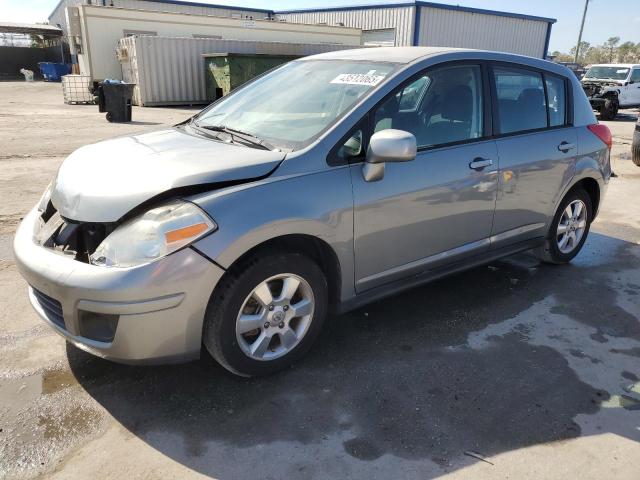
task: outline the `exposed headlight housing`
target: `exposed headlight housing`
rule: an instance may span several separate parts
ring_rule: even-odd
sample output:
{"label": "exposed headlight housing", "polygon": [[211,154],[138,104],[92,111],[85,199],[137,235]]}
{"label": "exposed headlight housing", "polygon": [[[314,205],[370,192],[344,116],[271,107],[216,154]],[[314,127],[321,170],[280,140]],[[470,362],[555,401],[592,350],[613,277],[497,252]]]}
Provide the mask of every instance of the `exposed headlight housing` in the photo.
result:
{"label": "exposed headlight housing", "polygon": [[209,216],[195,205],[184,201],[173,201],[152,209],[140,216],[123,223],[107,236],[89,258],[90,262],[95,265],[110,267],[132,267],[148,263],[170,254],[188,245],[198,239],[216,230],[217,226]]}
{"label": "exposed headlight housing", "polygon": [[52,192],[53,188],[53,181],[48,185],[38,203],[38,211],[42,213],[45,212],[51,199]]}

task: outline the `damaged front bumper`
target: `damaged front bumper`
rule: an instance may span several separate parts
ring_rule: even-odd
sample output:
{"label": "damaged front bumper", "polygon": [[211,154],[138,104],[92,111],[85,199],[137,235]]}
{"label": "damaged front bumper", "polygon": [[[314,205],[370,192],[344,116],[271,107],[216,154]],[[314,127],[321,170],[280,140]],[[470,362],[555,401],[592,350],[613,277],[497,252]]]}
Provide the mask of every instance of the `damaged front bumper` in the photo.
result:
{"label": "damaged front bumper", "polygon": [[14,253],[18,269],[29,285],[29,295],[32,306],[48,325],[76,346],[97,356],[125,363],[164,363],[197,358],[200,352],[202,326],[206,308],[211,292],[224,273],[222,269],[190,248],[185,248],[157,261],[136,267],[124,268],[94,266],[35,243],[33,237],[39,222],[39,212],[34,208],[24,219],[19,227],[14,240]]}

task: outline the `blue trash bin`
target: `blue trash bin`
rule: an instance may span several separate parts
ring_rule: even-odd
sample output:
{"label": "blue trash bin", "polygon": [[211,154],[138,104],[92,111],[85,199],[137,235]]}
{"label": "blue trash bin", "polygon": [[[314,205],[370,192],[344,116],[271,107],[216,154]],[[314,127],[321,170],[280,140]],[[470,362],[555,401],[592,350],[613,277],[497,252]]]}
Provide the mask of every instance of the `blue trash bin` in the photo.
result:
{"label": "blue trash bin", "polygon": [[41,62],[38,64],[45,81],[49,81],[60,82],[63,75],[69,74],[71,70],[69,64],[46,62]]}

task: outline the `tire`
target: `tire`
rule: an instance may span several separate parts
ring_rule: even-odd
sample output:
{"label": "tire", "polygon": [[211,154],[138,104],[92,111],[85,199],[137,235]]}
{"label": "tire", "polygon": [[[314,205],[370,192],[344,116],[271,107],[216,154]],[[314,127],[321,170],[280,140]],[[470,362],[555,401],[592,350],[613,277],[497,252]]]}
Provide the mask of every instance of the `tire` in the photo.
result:
{"label": "tire", "polygon": [[113,122],[113,114],[111,112],[107,112],[109,113],[106,113],[106,120],[111,123]]}
{"label": "tire", "polygon": [[[535,251],[536,255],[544,262],[554,264],[565,264],[570,262],[581,250],[588,235],[593,214],[591,198],[585,190],[578,188],[569,192],[561,202],[554,216],[543,246],[539,248]],[[561,219],[565,225],[566,216],[563,217],[568,206],[573,204],[578,201],[582,202],[584,211],[584,226],[578,241],[571,244],[566,244],[563,250],[559,244],[564,235],[559,232]],[[573,232],[577,235],[578,231]],[[580,222],[576,222],[574,226]]]}
{"label": "tire", "polygon": [[[232,373],[246,377],[268,375],[289,367],[305,355],[320,333],[327,313],[328,301],[328,288],[326,279],[322,271],[316,263],[304,255],[296,253],[273,253],[249,258],[229,270],[211,295],[206,311],[203,332],[203,343],[214,359]],[[236,325],[242,312],[246,318],[261,317],[255,320],[255,327],[244,334],[238,333]],[[305,299],[311,299],[310,315],[295,317],[296,305],[303,305]],[[290,299],[279,301],[278,297],[285,297],[285,281],[292,285],[299,282],[297,289]],[[271,301],[258,300],[266,297],[261,288],[259,297],[255,292],[265,281],[271,288]],[[253,358],[250,349],[264,345],[267,338],[273,338],[264,348],[257,348]],[[291,339],[291,331],[299,337],[296,344]],[[270,311],[268,304],[275,308]]]}
{"label": "tire", "polygon": [[640,166],[640,139],[639,137],[639,141],[633,143],[632,146],[632,159],[633,163],[637,166]]}
{"label": "tire", "polygon": [[600,116],[601,120],[613,120],[617,113],[618,107],[616,101],[611,99],[607,99],[604,105],[600,111]]}

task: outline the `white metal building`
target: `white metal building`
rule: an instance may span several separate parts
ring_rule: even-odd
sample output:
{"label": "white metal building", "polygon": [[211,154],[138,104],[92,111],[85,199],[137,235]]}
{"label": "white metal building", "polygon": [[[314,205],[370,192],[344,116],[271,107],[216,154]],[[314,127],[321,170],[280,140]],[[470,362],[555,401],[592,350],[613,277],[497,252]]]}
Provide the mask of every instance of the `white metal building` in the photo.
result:
{"label": "white metal building", "polygon": [[289,22],[334,25],[361,28],[363,32],[363,43],[367,45],[424,46],[442,46],[496,50],[542,58],[546,57],[552,25],[555,19],[512,13],[419,1],[420,0],[400,3],[284,11],[275,12],[279,19]]}
{"label": "white metal building", "polygon": [[[132,9],[251,19],[277,18],[284,22],[352,27],[362,29],[362,38],[365,45],[387,45],[405,46],[410,45],[464,47],[503,51],[544,58],[547,52],[551,29],[555,19],[512,13],[427,2],[419,0],[402,0],[398,3],[364,5],[343,7],[280,11],[208,4],[191,1],[167,0],[61,0],[49,17],[49,23],[60,26],[66,33],[65,7],[91,3],[102,6],[111,6]],[[307,42],[312,40],[302,37],[296,41]]]}
{"label": "white metal building", "polygon": [[88,5],[81,5],[76,7],[67,7],[69,18],[68,36],[72,49],[72,53],[77,54],[80,73],[91,76],[95,80],[110,78],[121,78],[122,70],[115,53],[117,44],[121,38],[136,35],[171,37],[181,37],[299,43],[318,43],[357,46],[361,45],[361,29],[322,25],[311,25],[265,20],[255,20],[226,17],[129,9]]}
{"label": "white metal building", "polygon": [[197,15],[207,15],[236,18],[261,19],[272,17],[275,13],[271,10],[261,9],[251,9],[242,7],[222,6],[186,1],[161,0],[60,0],[48,18],[50,24],[58,26],[67,34],[67,25],[65,13],[66,7],[85,5],[103,6],[155,11],[159,11]]}

